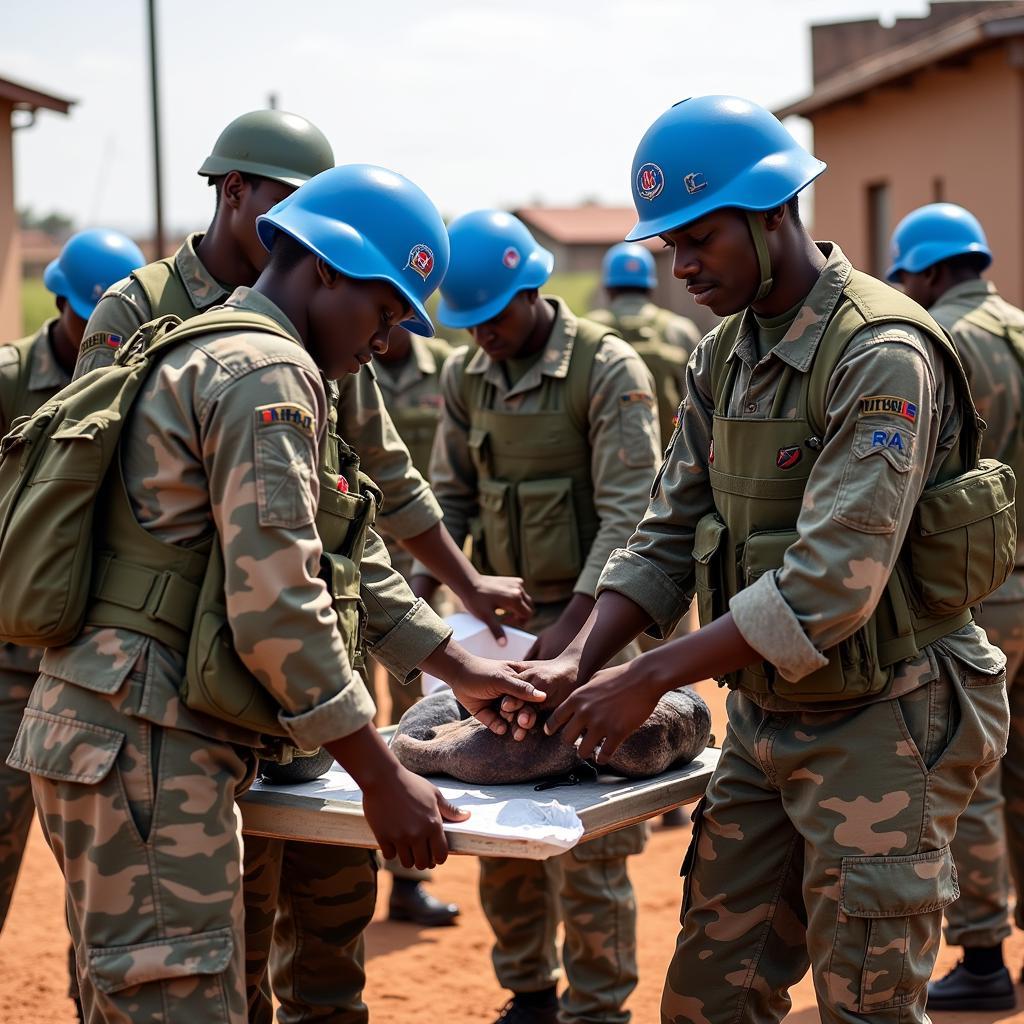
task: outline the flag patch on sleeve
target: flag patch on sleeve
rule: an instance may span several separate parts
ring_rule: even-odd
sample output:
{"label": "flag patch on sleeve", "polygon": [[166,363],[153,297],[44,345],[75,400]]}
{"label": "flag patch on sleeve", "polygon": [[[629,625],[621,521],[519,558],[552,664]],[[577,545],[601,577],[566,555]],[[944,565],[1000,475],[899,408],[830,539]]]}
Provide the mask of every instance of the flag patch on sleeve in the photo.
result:
{"label": "flag patch on sleeve", "polygon": [[94,349],[102,347],[116,350],[120,347],[123,341],[122,336],[106,332],[97,332],[86,337],[81,344],[80,349],[80,356]]}
{"label": "flag patch on sleeve", "polygon": [[916,404],[900,397],[884,395],[863,396],[860,400],[860,416],[877,415],[892,415],[900,417],[912,423],[916,422],[918,410]]}
{"label": "flag patch on sleeve", "polygon": [[309,435],[315,435],[316,425],[314,415],[304,407],[294,402],[260,406],[255,411],[257,428],[261,428],[281,424],[286,424],[292,426]]}

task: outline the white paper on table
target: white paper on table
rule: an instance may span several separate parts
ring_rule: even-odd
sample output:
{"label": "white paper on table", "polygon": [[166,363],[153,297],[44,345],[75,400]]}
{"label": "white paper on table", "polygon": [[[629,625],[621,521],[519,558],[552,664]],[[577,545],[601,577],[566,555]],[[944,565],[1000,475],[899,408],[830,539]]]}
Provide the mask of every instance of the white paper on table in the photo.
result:
{"label": "white paper on table", "polygon": [[[505,625],[504,629],[508,646],[500,647],[487,626],[470,614],[462,612],[448,616],[445,620],[453,628],[453,638],[472,654],[494,660],[515,660],[524,657],[534,642],[535,635]],[[427,696],[448,688],[443,681],[424,672],[421,682],[423,695]]]}
{"label": "white paper on table", "polygon": [[[463,822],[445,824],[447,831],[491,837],[501,837],[542,842],[566,851],[578,843],[584,832],[584,827],[575,809],[554,799],[539,800],[515,794],[533,791],[533,785],[498,787],[509,792],[507,799],[497,796],[494,787],[484,790],[447,779],[436,779],[430,779],[453,804],[470,812],[470,818]],[[358,803],[362,801],[362,793],[350,775],[336,764],[327,774],[316,780],[294,785],[274,785],[273,792],[290,792],[304,797]]]}

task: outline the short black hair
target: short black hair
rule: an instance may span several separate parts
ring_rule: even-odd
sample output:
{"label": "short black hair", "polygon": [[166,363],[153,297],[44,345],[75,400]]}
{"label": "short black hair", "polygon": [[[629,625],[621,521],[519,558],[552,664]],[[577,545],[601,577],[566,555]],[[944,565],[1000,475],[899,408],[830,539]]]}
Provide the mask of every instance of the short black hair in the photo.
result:
{"label": "short black hair", "polygon": [[276,230],[271,248],[270,265],[277,272],[287,272],[292,270],[305,258],[313,254],[311,250],[307,248],[290,235],[282,231]]}
{"label": "short black hair", "polygon": [[[215,187],[215,212],[219,208],[221,200],[223,184],[227,176],[227,175],[212,176],[208,177],[208,185]],[[268,180],[260,176],[239,171],[237,172],[243,181],[254,191],[258,189],[263,181]]]}
{"label": "short black hair", "polygon": [[969,252],[970,253],[959,254],[942,261],[954,274],[975,274],[980,275],[987,267],[990,261],[988,257],[981,253]]}

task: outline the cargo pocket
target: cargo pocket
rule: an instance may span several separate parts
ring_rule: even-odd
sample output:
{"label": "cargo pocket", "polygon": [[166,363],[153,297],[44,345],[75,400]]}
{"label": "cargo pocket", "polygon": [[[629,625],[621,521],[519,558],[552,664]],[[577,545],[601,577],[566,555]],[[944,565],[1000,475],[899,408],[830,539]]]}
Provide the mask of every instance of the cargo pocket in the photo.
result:
{"label": "cargo pocket", "polygon": [[7,763],[17,769],[52,780],[96,786],[105,779],[114,765],[125,736],[118,731],[79,720],[30,708],[26,709]]}
{"label": "cargo pocket", "polygon": [[911,596],[918,610],[931,615],[952,615],[981,601],[1005,582],[1013,571],[1016,547],[1015,480],[1010,467],[992,460],[981,460],[977,468],[924,492],[918,502],[907,538],[911,569]]}
{"label": "cargo pocket", "polygon": [[[109,996],[143,984],[198,977],[223,975],[229,966],[233,955],[234,940],[231,928],[226,927],[195,934],[170,937],[148,942],[122,946],[90,947],[88,954],[88,972],[97,989]],[[228,1021],[226,994],[222,983],[220,1017]]]}
{"label": "cargo pocket", "polygon": [[581,547],[572,494],[572,480],[568,478],[554,478],[520,482],[517,489],[520,546],[523,577],[532,582],[550,583],[568,580],[575,580],[582,568]]}
{"label": "cargo pocket", "polygon": [[828,972],[857,996],[857,1010],[864,1013],[902,1006],[915,1001],[928,981],[937,948],[942,910],[960,896],[949,846],[931,852],[901,857],[843,857],[840,885],[840,917]]}
{"label": "cargo pocket", "polygon": [[693,548],[693,556],[695,564],[695,588],[700,626],[706,625],[723,614],[725,610],[725,596],[723,570],[723,553],[721,549],[727,533],[726,523],[715,513],[710,513],[699,520],[695,529]]}
{"label": "cargo pocket", "polygon": [[479,484],[479,499],[480,521],[483,538],[484,557],[491,572],[498,575],[519,575],[514,540],[515,530],[512,486],[507,482],[491,479],[480,479]]}
{"label": "cargo pocket", "polygon": [[582,862],[607,860],[640,854],[645,849],[649,833],[646,821],[616,831],[602,837],[584,842],[572,849],[571,854],[577,860]]}
{"label": "cargo pocket", "polygon": [[365,500],[361,495],[338,491],[339,475],[322,469],[319,474],[320,480],[320,493],[316,516],[316,527],[325,551],[338,551],[343,549],[351,529],[364,513]]}

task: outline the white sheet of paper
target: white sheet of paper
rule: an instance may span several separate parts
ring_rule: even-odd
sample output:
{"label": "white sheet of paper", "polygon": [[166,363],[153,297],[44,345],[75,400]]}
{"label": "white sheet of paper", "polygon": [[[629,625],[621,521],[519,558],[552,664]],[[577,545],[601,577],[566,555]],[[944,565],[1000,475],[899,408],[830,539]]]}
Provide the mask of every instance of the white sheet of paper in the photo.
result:
{"label": "white sheet of paper", "polygon": [[[508,645],[503,648],[499,646],[487,626],[470,614],[462,612],[448,616],[445,621],[452,626],[454,639],[471,653],[478,656],[494,660],[515,660],[525,656],[535,639],[535,635],[508,626],[504,627]],[[448,688],[446,683],[436,677],[424,673],[422,677],[422,691],[425,696]]]}

